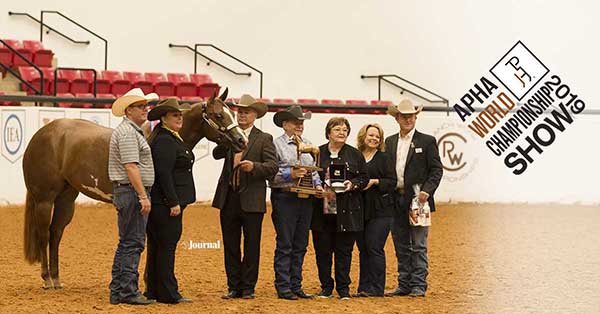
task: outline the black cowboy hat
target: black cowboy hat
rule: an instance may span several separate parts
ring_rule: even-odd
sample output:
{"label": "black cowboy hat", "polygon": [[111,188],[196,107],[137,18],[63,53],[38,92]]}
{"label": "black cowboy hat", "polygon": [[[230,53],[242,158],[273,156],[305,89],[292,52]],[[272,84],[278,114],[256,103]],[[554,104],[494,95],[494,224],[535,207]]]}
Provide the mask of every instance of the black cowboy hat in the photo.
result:
{"label": "black cowboy hat", "polygon": [[152,121],[159,120],[162,116],[168,112],[173,112],[177,111],[179,112],[190,109],[190,105],[186,104],[180,105],[176,98],[167,98],[160,101],[148,114],[148,120]]}
{"label": "black cowboy hat", "polygon": [[278,127],[282,127],[283,121],[291,119],[304,120],[310,120],[312,113],[308,112],[303,113],[302,107],[299,105],[294,105],[287,108],[286,110],[277,112],[274,116],[273,121]]}

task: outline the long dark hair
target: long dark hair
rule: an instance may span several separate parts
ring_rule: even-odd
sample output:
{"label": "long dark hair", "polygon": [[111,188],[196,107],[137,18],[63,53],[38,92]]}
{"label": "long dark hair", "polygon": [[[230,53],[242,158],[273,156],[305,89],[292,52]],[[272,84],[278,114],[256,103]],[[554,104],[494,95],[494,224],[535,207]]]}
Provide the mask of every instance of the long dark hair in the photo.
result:
{"label": "long dark hair", "polygon": [[154,128],[149,136],[147,140],[148,144],[151,145],[158,133],[162,127],[162,121],[160,121]]}

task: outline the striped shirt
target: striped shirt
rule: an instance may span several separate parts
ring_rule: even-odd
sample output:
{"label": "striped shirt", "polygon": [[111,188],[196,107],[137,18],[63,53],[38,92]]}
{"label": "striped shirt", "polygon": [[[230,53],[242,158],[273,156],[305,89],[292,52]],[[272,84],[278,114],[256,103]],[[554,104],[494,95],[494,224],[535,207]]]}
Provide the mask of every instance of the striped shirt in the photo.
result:
{"label": "striped shirt", "polygon": [[[284,134],[273,141],[277,151],[278,165],[279,169],[273,180],[270,181],[270,188],[280,188],[293,186],[297,183],[291,178],[291,170],[293,165],[316,166],[311,155],[307,153],[301,154],[299,163],[298,164],[297,155],[297,147],[288,135],[284,133]],[[317,171],[313,171],[312,175],[315,185],[320,185],[321,181]],[[308,144],[312,143],[303,137],[301,137],[303,143]]]}
{"label": "striped shirt", "polygon": [[142,129],[130,120],[124,117],[122,121],[113,132],[110,141],[109,152],[108,171],[110,180],[114,182],[125,183],[130,183],[127,173],[125,169],[124,165],[128,163],[137,163],[140,173],[143,185],[149,187],[153,185],[154,181],[154,170],[151,149],[143,135]]}

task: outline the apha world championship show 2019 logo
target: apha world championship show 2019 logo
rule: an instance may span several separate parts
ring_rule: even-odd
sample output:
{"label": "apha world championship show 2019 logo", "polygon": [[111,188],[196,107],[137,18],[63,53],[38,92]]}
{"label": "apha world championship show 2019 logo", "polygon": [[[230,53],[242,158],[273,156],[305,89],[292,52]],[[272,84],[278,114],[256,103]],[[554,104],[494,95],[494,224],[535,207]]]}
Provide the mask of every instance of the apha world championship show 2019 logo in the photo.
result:
{"label": "apha world championship show 2019 logo", "polygon": [[[519,40],[489,71],[495,79],[484,76],[468,90],[454,106],[455,111],[472,132],[482,139],[489,150],[498,157],[504,156],[504,164],[516,175],[523,174],[534,161],[574,122],[573,117],[584,110],[585,103],[558,74],[553,73]],[[486,105],[482,111],[476,112],[474,106]]]}

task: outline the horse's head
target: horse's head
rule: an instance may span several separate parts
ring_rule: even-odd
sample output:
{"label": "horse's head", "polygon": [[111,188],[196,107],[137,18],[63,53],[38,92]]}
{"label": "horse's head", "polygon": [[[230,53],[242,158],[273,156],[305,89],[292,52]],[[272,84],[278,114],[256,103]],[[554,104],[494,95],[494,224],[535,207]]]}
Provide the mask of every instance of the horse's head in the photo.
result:
{"label": "horse's head", "polygon": [[248,139],[245,134],[237,124],[233,111],[224,103],[228,93],[228,89],[226,89],[221,96],[216,97],[216,93],[206,102],[203,113],[203,118],[210,127],[206,132],[205,136],[210,140],[217,143],[221,143],[230,144],[237,153],[245,149],[247,145]]}

